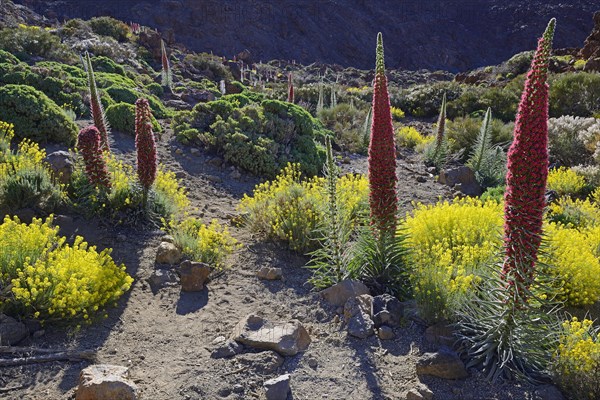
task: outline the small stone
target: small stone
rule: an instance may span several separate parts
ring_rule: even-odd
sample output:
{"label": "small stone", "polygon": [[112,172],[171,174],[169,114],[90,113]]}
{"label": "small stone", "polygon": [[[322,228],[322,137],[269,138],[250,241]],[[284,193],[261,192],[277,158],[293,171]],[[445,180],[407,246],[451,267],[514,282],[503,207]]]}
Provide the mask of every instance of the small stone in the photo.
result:
{"label": "small stone", "polygon": [[311,341],[309,334],[299,321],[293,320],[289,322],[276,324],[254,314],[250,314],[238,322],[232,331],[231,339],[251,347],[259,349],[273,350],[284,356],[294,355],[307,349]]}
{"label": "small stone", "polygon": [[9,316],[0,313],[0,345],[7,346],[14,345],[27,337],[29,332],[26,325]]}
{"label": "small stone", "polygon": [[432,400],[434,396],[433,392],[425,385],[423,383],[419,383],[417,387],[412,389],[407,393],[406,400]]}
{"label": "small stone", "polygon": [[158,248],[156,256],[156,263],[163,264],[175,264],[179,262],[182,257],[182,253],[180,249],[172,243],[165,242],[161,242]]}
{"label": "small stone", "polygon": [[241,353],[244,347],[235,341],[231,340],[228,340],[223,342],[218,346],[211,352],[211,358],[216,359],[229,358]]}
{"label": "small stone", "polygon": [[385,326],[381,326],[378,330],[378,337],[382,340],[391,340],[395,338],[395,336],[394,332],[392,328],[384,325]]}
{"label": "small stone", "polygon": [[180,264],[178,271],[180,276],[180,281],[183,292],[196,292],[204,290],[204,285],[208,278],[212,270],[207,264],[186,260]]}
{"label": "small stone", "polygon": [[226,337],[224,336],[218,336],[210,343],[214,345],[220,344],[226,341]]}
{"label": "small stone", "polygon": [[369,289],[361,281],[348,280],[344,280],[320,292],[321,296],[330,304],[334,306],[344,306],[348,299],[354,297],[364,294],[369,294]]}
{"label": "small stone", "polygon": [[233,392],[236,393],[242,393],[244,392],[244,388],[243,385],[239,384],[235,384],[233,387]]}
{"label": "small stone", "polygon": [[126,367],[111,365],[99,364],[89,366],[81,371],[79,383],[76,393],[75,400],[112,400],[116,399],[125,400],[133,400],[137,399],[137,386],[126,378],[128,370]]}
{"label": "small stone", "polygon": [[401,302],[395,297],[388,294],[373,297],[373,321],[376,327],[379,327],[385,324],[392,327],[398,327],[404,314],[404,308]]}
{"label": "small stone", "polygon": [[416,367],[417,374],[422,375],[429,375],[438,377],[444,379],[462,379],[468,377],[468,374],[463,363],[456,353],[447,348],[441,348],[438,352],[432,353],[425,353],[418,361]]}
{"label": "small stone", "polygon": [[290,389],[290,374],[286,374],[276,378],[268,380],[264,384],[265,391],[267,400],[286,400]]}
{"label": "small stone", "polygon": [[175,244],[175,238],[173,236],[169,235],[164,235],[163,237],[162,235],[161,242],[164,242],[171,243]]}
{"label": "small stone", "polygon": [[190,152],[191,154],[196,156],[200,155],[200,150],[197,148],[192,147],[191,149],[190,147]]}
{"label": "small stone", "polygon": [[420,183],[424,183],[428,181],[427,180],[424,176],[419,175],[418,177],[417,175],[416,181]]}
{"label": "small stone", "polygon": [[220,183],[222,182],[222,178],[218,176],[211,175],[207,175],[206,178],[211,182],[216,183]]}
{"label": "small stone", "polygon": [[282,278],[282,269],[280,268],[268,267],[264,267],[262,268],[256,272],[257,277],[261,279],[268,280],[281,280]]}
{"label": "small stone", "polygon": [[177,155],[181,155],[183,154],[183,150],[179,148],[178,147],[175,151],[175,152]]}
{"label": "small stone", "polygon": [[344,158],[343,156],[342,163],[345,164],[350,164],[351,162],[351,161],[350,157],[346,156]]}
{"label": "small stone", "polygon": [[175,274],[171,271],[156,269],[152,274],[147,280],[148,284],[149,284],[151,289],[155,294],[161,289],[177,282],[177,278]]}
{"label": "small stone", "polygon": [[310,368],[315,369],[318,367],[318,362],[316,358],[312,357],[308,357],[307,359],[307,363]]}
{"label": "small stone", "polygon": [[239,170],[236,169],[230,173],[229,176],[232,179],[240,179],[242,175],[241,174]]}
{"label": "small stone", "polygon": [[349,320],[347,329],[349,334],[360,339],[364,339],[370,336],[374,333],[374,325],[368,314],[361,311],[355,315]]}
{"label": "small stone", "polygon": [[360,312],[361,312],[371,317],[373,297],[367,294],[364,294],[359,296],[350,298],[345,304],[343,310],[344,321],[347,322],[354,316]]}

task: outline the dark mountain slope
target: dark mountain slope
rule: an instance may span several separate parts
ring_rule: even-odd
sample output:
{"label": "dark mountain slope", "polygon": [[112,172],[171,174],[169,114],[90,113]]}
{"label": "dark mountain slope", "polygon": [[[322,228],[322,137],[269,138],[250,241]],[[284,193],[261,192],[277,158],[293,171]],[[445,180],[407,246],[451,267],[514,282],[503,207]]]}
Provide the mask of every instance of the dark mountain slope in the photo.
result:
{"label": "dark mountain slope", "polygon": [[97,0],[16,0],[49,17],[68,18],[110,15],[123,20],[136,22],[156,28],[196,51],[210,51],[231,56],[245,49],[250,50],[256,59],[294,59],[303,63],[318,61],[371,69],[376,32],[384,32],[387,60],[390,67],[442,69],[458,71],[501,62],[518,52],[535,48],[534,38],[540,35],[550,17],[558,17],[556,47],[580,47],[592,27],[592,12],[600,8],[599,0],[533,0],[529,1],[485,0],[356,0],[352,1],[336,0],[285,0],[281,1],[251,0],[234,1],[230,0]]}

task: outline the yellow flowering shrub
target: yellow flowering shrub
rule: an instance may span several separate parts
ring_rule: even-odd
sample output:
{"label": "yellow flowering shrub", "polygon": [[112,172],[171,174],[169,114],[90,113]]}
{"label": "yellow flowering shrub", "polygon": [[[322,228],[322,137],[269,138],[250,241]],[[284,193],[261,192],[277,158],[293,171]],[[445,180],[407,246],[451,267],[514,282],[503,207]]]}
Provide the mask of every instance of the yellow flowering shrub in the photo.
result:
{"label": "yellow flowering shrub", "polygon": [[399,108],[395,107],[391,107],[391,112],[392,118],[396,121],[398,121],[404,118],[405,116],[405,114],[403,110]]}
{"label": "yellow flowering shrub", "polygon": [[418,148],[422,148],[429,142],[433,141],[433,136],[423,136],[418,130],[413,127],[408,126],[404,126],[396,131],[396,142],[398,146],[404,147],[412,149]]}
{"label": "yellow flowering shrub", "polygon": [[573,227],[585,227],[595,225],[600,225],[600,204],[597,202],[593,202],[588,199],[582,200],[578,199],[574,200],[568,197],[563,197],[548,205],[548,212],[547,216],[549,221],[561,223],[561,224]]}
{"label": "yellow flowering shrub", "polygon": [[558,195],[578,195],[585,187],[586,183],[584,177],[578,174],[574,170],[564,167],[550,170],[548,174],[547,185],[548,190],[552,190],[556,191]]}
{"label": "yellow flowering shrub", "polygon": [[[303,251],[314,249],[317,244],[316,240],[318,236],[317,229],[324,220],[326,199],[325,184],[324,178],[316,177],[305,180],[301,179],[300,168],[298,164],[289,164],[274,180],[262,183],[256,186],[252,196],[245,195],[238,206],[238,211],[242,213],[242,219],[253,231],[262,233],[268,238],[286,241],[292,250]],[[365,213],[368,208],[368,180],[362,176],[347,175],[338,180],[337,189],[340,202],[340,214],[353,224],[358,223],[359,217]]]}
{"label": "yellow flowering shrub", "polygon": [[563,390],[573,398],[580,400],[594,400],[600,398],[600,342],[598,338],[598,331],[593,326],[593,322],[587,318],[581,321],[574,317],[569,321],[563,322],[562,326],[563,330],[560,337],[560,343],[556,355],[554,367],[556,379]]}
{"label": "yellow flowering shrub", "polygon": [[540,260],[549,266],[549,273],[556,276],[559,295],[569,304],[575,306],[591,305],[600,299],[600,254],[600,228],[596,226],[589,226],[578,229],[555,223],[545,224],[545,233],[548,239],[547,243],[548,247],[540,256]]}
{"label": "yellow flowering shrub", "polygon": [[165,224],[165,230],[175,239],[175,243],[190,260],[198,262],[204,262],[217,269],[223,268],[226,258],[236,250],[239,246],[238,242],[231,235],[227,227],[223,226],[213,219],[209,225],[204,224],[199,220],[195,218],[187,218],[179,222],[171,221]]}
{"label": "yellow flowering shrub", "polygon": [[163,166],[159,164],[155,182],[149,194],[148,209],[143,210],[143,192],[139,184],[136,171],[132,166],[118,159],[113,155],[109,155],[106,160],[111,183],[110,189],[96,188],[90,185],[82,168],[77,169],[74,175],[73,196],[77,204],[87,211],[91,210],[94,213],[107,214],[123,223],[135,223],[141,214],[153,220],[158,221],[162,218],[170,219],[182,216],[189,207],[190,203],[187,197],[185,188],[181,186],[174,173],[166,170]]}
{"label": "yellow flowering shrub", "polygon": [[9,287],[11,296],[5,299],[0,298],[0,309],[4,308],[21,313],[22,315],[47,320],[87,319],[106,304],[114,302],[129,289],[133,280],[125,271],[125,267],[116,265],[110,256],[111,250],[107,249],[97,253],[95,246],[89,246],[81,237],[77,237],[72,245],[67,244],[65,238],[57,236],[58,229],[51,226],[52,218],[43,223],[35,218],[31,224],[21,224],[17,218],[11,219],[6,217],[0,228],[0,242],[7,245],[0,258],[2,276],[0,289]]}
{"label": "yellow flowering shrub", "polygon": [[477,199],[467,198],[451,202],[444,202],[433,205],[418,205],[411,215],[407,216],[401,228],[408,236],[407,241],[410,262],[413,266],[412,278],[415,295],[423,317],[431,321],[452,317],[448,311],[465,299],[473,284],[479,280],[479,273],[484,266],[495,262],[501,245],[502,213],[502,205],[494,201],[482,202]]}

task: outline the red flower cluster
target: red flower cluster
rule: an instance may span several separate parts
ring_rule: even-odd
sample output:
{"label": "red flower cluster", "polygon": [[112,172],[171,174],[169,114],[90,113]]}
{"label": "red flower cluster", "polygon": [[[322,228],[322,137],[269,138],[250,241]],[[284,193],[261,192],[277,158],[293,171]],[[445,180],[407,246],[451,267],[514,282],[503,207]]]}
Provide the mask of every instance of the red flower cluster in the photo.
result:
{"label": "red flower cluster", "polygon": [[137,172],[140,183],[145,190],[149,189],[155,181],[157,169],[157,154],[154,136],[152,129],[151,113],[148,101],[145,99],[138,99],[136,102],[136,124],[135,128],[136,134],[136,139],[135,139],[137,155]]}
{"label": "red flower cluster", "polygon": [[78,137],[78,149],[82,156],[85,164],[87,177],[91,184],[109,188],[111,184],[107,168],[101,148],[101,140],[99,131],[94,125],[80,130]]}
{"label": "red flower cluster", "polygon": [[108,128],[99,95],[97,90],[95,78],[90,57],[88,53],[86,53],[86,65],[88,76],[88,82],[90,93],[90,106],[93,122],[100,134],[102,151],[110,151],[110,148],[108,138]]}
{"label": "red flower cluster", "polygon": [[294,103],[294,94],[293,79],[291,71],[288,75],[288,97],[287,101],[291,103]]}
{"label": "red flower cluster", "polygon": [[[547,127],[548,111],[548,94],[547,75],[551,46],[555,23],[553,18],[548,26],[543,38],[539,39],[537,50],[526,80],[516,119],[513,142],[508,153],[508,171],[506,176],[504,242],[506,257],[502,272],[502,276],[519,299],[525,300],[527,296],[521,292],[520,287],[528,287],[533,280],[537,254],[541,241],[543,212],[545,205],[545,194],[548,171],[548,131]],[[518,286],[516,280],[524,285]]]}
{"label": "red flower cluster", "polygon": [[370,188],[370,207],[372,224],[378,229],[380,234],[394,234],[396,226],[397,199],[396,188],[397,181],[396,170],[396,154],[395,141],[384,62],[382,35],[379,32],[377,40],[376,73],[374,83],[374,88],[372,108],[373,112],[368,159],[368,176]]}

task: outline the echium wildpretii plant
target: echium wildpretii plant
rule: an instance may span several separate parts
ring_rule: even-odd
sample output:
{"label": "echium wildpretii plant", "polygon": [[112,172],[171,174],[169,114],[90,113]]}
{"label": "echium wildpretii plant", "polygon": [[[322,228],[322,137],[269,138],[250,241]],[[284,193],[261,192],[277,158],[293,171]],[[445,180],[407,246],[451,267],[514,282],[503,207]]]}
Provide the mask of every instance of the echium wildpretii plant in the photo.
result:
{"label": "echium wildpretii plant", "polygon": [[538,253],[542,239],[542,219],[545,203],[544,197],[548,167],[547,135],[548,97],[547,74],[555,23],[553,18],[540,40],[527,77],[516,120],[513,142],[508,155],[505,202],[504,246],[501,272],[496,269],[491,270],[479,289],[475,301],[466,303],[460,312],[459,333],[470,360],[469,366],[482,366],[491,379],[516,376],[534,380],[544,376],[556,344],[556,337],[551,333],[557,331],[557,322],[554,315],[558,307],[551,290],[545,281],[545,274],[536,266]]}
{"label": "echium wildpretii plant", "polygon": [[390,102],[385,71],[383,42],[381,32],[377,37],[376,70],[372,106],[372,116],[370,140],[368,155],[368,175],[370,190],[369,200],[370,204],[371,222],[378,236],[388,236],[395,234],[396,224],[396,214],[398,207],[396,188],[397,181],[396,170],[396,152],[394,131],[392,121]]}
{"label": "echium wildpretii plant", "polygon": [[380,32],[377,38],[376,63],[372,108],[372,117],[369,148],[368,169],[370,216],[370,226],[362,231],[353,250],[353,257],[349,266],[349,276],[362,279],[371,289],[374,294],[387,292],[403,298],[409,296],[409,283],[405,261],[404,235],[396,233],[398,204],[396,189],[397,180],[396,171],[396,150],[390,103],[385,72],[383,40]]}
{"label": "echium wildpretii plant", "polygon": [[506,175],[506,156],[504,151],[501,146],[492,144],[492,113],[491,108],[488,107],[483,119],[482,125],[472,152],[466,164],[474,171],[476,178],[482,187],[487,187],[496,186],[502,183]]}
{"label": "echium wildpretii plant", "polygon": [[349,225],[349,221],[344,219],[340,211],[337,188],[339,169],[335,163],[330,136],[326,136],[326,159],[323,171],[325,178],[325,186],[327,194],[327,202],[325,206],[325,218],[323,226],[319,227],[321,231],[321,247],[312,253],[308,268],[313,269],[313,276],[308,280],[316,289],[323,289],[339,282],[348,277],[348,253],[345,249],[350,237],[352,230]]}
{"label": "echium wildpretii plant", "polygon": [[293,77],[291,71],[288,75],[288,96],[287,101],[291,103],[294,103],[294,94]]}
{"label": "echium wildpretii plant", "polygon": [[136,113],[135,130],[136,136],[135,141],[137,156],[137,173],[143,192],[143,201],[144,207],[147,203],[148,193],[156,178],[157,168],[157,154],[156,145],[153,132],[151,119],[152,117],[148,101],[141,98],[136,101]]}
{"label": "echium wildpretii plant", "polygon": [[90,108],[94,125],[100,133],[102,151],[110,151],[109,138],[110,128],[105,116],[99,94],[97,88],[93,69],[89,53],[85,52],[85,58],[86,70],[88,78],[88,83],[90,95]]}
{"label": "echium wildpretii plant", "polygon": [[81,154],[85,165],[86,173],[88,180],[92,185],[99,186],[106,188],[110,188],[111,184],[107,167],[101,143],[101,136],[98,130],[95,126],[90,126],[81,130],[78,135],[78,141],[77,145],[79,153]]}
{"label": "echium wildpretii plant", "polygon": [[426,164],[433,165],[439,172],[447,164],[448,158],[448,145],[446,131],[445,132],[447,102],[446,93],[444,93],[437,122],[435,134],[435,140],[427,147],[424,155]]}
{"label": "echium wildpretii plant", "polygon": [[172,84],[172,73],[164,40],[161,39],[161,59],[162,67],[161,78],[161,82],[162,86],[167,88],[171,88]]}

